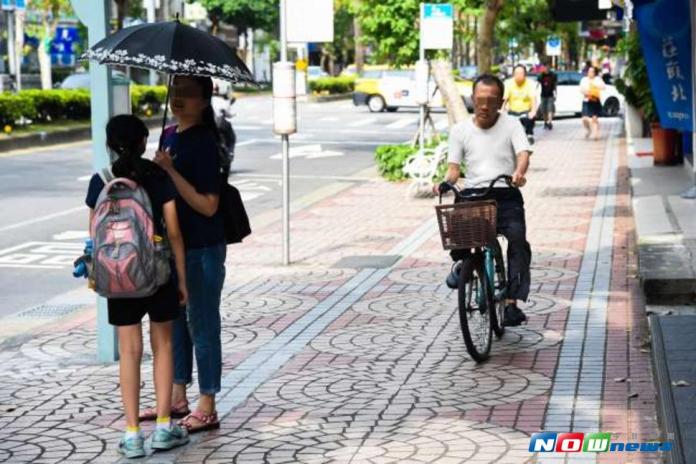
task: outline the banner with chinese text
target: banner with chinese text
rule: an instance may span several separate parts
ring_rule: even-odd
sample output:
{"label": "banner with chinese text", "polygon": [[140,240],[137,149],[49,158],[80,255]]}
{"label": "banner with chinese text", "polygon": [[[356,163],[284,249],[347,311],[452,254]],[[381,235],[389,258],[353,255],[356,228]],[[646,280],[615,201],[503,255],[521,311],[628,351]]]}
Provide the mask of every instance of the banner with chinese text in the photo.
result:
{"label": "banner with chinese text", "polygon": [[657,0],[649,3],[643,2],[637,4],[635,12],[643,53],[647,67],[651,88],[658,111],[661,127],[689,131],[693,131],[692,84],[692,59],[690,13],[689,0]]}

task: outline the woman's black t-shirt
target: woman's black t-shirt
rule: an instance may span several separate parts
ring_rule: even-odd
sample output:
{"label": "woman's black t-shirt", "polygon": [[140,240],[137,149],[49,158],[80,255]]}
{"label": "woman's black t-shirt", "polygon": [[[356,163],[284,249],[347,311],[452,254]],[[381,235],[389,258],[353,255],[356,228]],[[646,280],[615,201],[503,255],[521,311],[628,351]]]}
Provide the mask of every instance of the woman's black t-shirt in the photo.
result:
{"label": "woman's black t-shirt", "polygon": [[[172,129],[164,141],[164,149],[170,151],[176,169],[195,189],[199,194],[220,194],[221,186],[221,167],[219,149],[213,133],[203,125],[197,125],[179,133]],[[223,218],[219,211],[213,217],[207,217],[197,212],[179,195],[177,199],[177,212],[186,249],[195,249],[211,247],[225,243],[224,226]]]}

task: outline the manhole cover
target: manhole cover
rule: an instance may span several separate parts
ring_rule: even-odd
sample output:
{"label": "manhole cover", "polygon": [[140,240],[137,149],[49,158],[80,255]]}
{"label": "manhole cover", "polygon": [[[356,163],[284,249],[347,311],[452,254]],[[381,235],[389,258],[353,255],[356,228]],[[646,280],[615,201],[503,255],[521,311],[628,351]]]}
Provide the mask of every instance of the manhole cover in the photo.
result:
{"label": "manhole cover", "polygon": [[72,305],[40,305],[21,312],[15,315],[16,318],[26,319],[39,318],[53,318],[62,317],[84,308],[87,306],[74,304]]}
{"label": "manhole cover", "polygon": [[389,268],[395,265],[398,260],[401,259],[401,255],[366,255],[362,256],[351,256],[343,257],[332,266],[334,268],[347,268],[362,269],[366,268],[377,269]]}

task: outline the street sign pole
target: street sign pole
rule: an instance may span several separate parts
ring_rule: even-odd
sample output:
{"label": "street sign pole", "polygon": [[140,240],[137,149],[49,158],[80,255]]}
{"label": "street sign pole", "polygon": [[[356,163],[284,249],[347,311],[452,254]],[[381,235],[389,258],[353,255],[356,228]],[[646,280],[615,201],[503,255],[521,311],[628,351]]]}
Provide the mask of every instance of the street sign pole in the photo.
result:
{"label": "street sign pole", "polygon": [[15,37],[14,18],[11,10],[5,10],[6,17],[6,21],[8,34],[7,43],[8,50],[9,68],[10,74],[16,78],[17,55],[15,51]]}
{"label": "street sign pole", "polygon": [[[425,114],[425,109],[428,102],[429,92],[426,91],[426,97],[425,102],[421,102],[419,106],[419,152],[422,154],[424,150]],[[427,67],[427,61],[426,61],[424,44],[421,36],[419,43],[419,58],[422,63],[425,62]],[[424,15],[425,3],[420,3],[421,15],[421,22],[423,21]],[[425,87],[428,89],[429,73],[425,81]]]}
{"label": "street sign pole", "polygon": [[[290,262],[290,190],[289,185],[290,181],[289,142],[289,133],[281,133],[281,140],[282,164],[282,230],[283,235],[282,258],[283,265],[288,266]],[[280,47],[281,59],[281,63],[288,63],[287,48],[287,0],[280,0],[280,33],[281,43]],[[293,93],[293,106],[294,104],[294,91]],[[293,92],[295,86],[293,83]]]}

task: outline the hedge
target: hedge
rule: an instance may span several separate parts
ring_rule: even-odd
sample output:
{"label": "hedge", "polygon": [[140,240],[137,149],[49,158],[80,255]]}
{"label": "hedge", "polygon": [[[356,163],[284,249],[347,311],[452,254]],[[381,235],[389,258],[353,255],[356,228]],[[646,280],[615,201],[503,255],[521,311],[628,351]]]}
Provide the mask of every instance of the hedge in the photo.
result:
{"label": "hedge", "polygon": [[317,93],[339,94],[353,92],[355,85],[355,77],[351,76],[340,76],[338,77],[324,77],[309,81],[309,87],[312,92]]}
{"label": "hedge", "polygon": [[17,95],[6,93],[0,94],[0,125],[14,125],[16,121],[24,117],[31,119],[36,117],[36,109],[33,102],[29,97],[22,95]]}
{"label": "hedge", "polygon": [[[403,172],[403,168],[407,160],[418,152],[419,148],[410,144],[399,144],[397,145],[386,145],[378,146],[375,152],[375,159],[378,171],[382,177],[390,181],[402,181],[409,177]],[[447,168],[447,163],[443,162],[438,166],[438,170],[434,177],[434,182],[439,182],[444,178]],[[434,141],[425,145],[426,149],[435,149],[439,143],[447,139],[443,137],[438,141]],[[462,162],[462,173],[465,172],[465,167]]]}
{"label": "hedge", "polygon": [[[83,89],[65,90],[61,89],[45,90],[32,90],[22,90],[17,94],[7,93],[0,93],[0,124],[15,125],[22,117],[37,122],[43,123],[61,120],[82,120],[89,119],[91,111],[91,103],[89,90]],[[132,85],[131,90],[131,103],[134,114],[151,114],[159,112],[166,98],[167,86],[150,86]]]}

